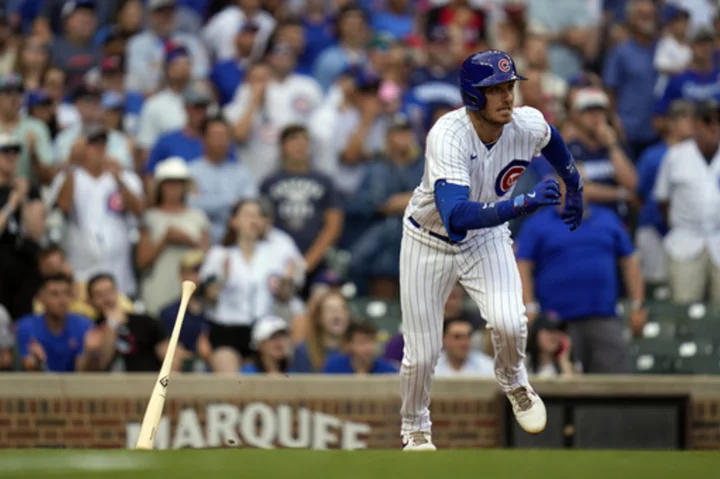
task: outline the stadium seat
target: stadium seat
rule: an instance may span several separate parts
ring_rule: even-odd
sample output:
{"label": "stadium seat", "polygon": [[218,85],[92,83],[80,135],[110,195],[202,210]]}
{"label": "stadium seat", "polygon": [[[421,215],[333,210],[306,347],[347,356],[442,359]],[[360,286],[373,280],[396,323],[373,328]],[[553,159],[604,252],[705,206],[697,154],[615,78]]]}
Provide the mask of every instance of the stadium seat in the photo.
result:
{"label": "stadium seat", "polygon": [[680,338],[700,338],[715,342],[716,344],[720,344],[720,321],[713,319],[703,319],[699,320],[690,320],[680,322],[677,326],[677,336]]}
{"label": "stadium seat", "polygon": [[630,347],[631,355],[636,356],[643,354],[657,355],[662,356],[677,357],[679,353],[679,341],[674,338],[637,338],[631,342]]}
{"label": "stadium seat", "polygon": [[675,322],[669,321],[665,321],[661,322],[657,321],[648,321],[643,328],[643,337],[648,339],[655,338],[671,338],[675,337],[677,328]]}
{"label": "stadium seat", "polygon": [[668,374],[673,372],[673,364],[674,358],[670,356],[643,353],[641,354],[631,354],[631,366],[634,373],[639,374]]}
{"label": "stadium seat", "polygon": [[720,374],[720,355],[713,355],[711,356],[698,356],[682,358],[676,358],[674,366],[674,372],[681,374]]}

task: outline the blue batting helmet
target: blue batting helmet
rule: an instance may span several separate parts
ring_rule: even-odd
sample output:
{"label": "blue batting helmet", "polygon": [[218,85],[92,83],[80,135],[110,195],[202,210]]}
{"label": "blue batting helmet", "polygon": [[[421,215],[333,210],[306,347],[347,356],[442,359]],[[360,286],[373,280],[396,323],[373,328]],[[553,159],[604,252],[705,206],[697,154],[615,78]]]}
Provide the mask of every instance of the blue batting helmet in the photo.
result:
{"label": "blue batting helmet", "polygon": [[497,50],[486,50],[471,55],[463,62],[460,72],[460,87],[464,105],[471,110],[481,110],[487,101],[480,88],[517,80],[526,80],[526,78],[517,74],[514,62],[508,53]]}

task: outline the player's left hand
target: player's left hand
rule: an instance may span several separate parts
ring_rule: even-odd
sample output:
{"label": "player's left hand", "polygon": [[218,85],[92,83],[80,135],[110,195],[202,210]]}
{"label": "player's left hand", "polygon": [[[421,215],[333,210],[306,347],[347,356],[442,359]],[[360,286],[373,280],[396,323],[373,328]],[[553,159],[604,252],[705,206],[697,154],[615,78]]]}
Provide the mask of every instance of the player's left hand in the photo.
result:
{"label": "player's left hand", "polygon": [[582,222],[584,206],[583,201],[583,183],[581,178],[579,178],[577,186],[566,186],[565,203],[561,216],[565,224],[569,226],[571,231],[573,231],[579,227]]}

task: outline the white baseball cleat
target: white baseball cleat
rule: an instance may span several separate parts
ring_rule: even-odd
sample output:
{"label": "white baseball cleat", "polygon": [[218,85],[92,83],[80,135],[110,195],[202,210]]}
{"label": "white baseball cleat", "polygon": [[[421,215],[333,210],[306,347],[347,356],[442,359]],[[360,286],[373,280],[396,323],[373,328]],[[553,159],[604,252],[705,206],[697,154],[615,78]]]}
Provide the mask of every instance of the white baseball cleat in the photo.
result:
{"label": "white baseball cleat", "polygon": [[545,405],[542,400],[530,386],[522,386],[506,394],[512,406],[514,414],[518,423],[525,431],[531,434],[538,434],[544,430],[546,426],[547,417]]}
{"label": "white baseball cleat", "polygon": [[430,433],[418,431],[414,431],[403,437],[403,451],[436,451],[436,448],[432,442]]}

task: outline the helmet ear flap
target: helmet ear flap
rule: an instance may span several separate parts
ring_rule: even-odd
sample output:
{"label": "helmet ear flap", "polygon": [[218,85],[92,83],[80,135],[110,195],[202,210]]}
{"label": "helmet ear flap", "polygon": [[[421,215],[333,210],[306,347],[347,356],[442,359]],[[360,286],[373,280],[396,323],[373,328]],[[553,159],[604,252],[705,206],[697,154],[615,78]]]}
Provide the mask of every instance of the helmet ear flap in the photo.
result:
{"label": "helmet ear flap", "polygon": [[463,101],[466,107],[472,110],[478,110],[482,109],[485,105],[486,101],[485,97],[481,90],[477,88],[473,88],[471,89],[463,89],[461,92]]}

